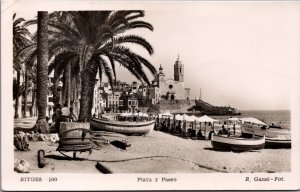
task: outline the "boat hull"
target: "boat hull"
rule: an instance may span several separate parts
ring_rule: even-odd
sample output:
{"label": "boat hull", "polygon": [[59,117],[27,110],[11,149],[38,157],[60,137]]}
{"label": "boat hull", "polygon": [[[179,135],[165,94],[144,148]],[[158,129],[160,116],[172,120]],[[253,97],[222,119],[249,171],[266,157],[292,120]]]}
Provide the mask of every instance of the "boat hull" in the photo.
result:
{"label": "boat hull", "polygon": [[112,121],[102,120],[94,118],[92,118],[91,122],[91,126],[93,130],[104,131],[119,133],[127,135],[143,135],[147,134],[154,129],[154,125],[155,121],[154,120],[150,121],[141,122],[137,122],[117,121]]}
{"label": "boat hull", "polygon": [[257,137],[249,139],[249,138],[234,137],[230,137],[213,135],[211,141],[211,143],[214,149],[221,150],[225,150],[242,151],[259,150],[265,147],[265,137]]}
{"label": "boat hull", "polygon": [[265,148],[274,148],[272,149],[279,148],[291,148],[291,136],[290,131],[286,129],[270,128],[266,129],[262,129],[259,127],[254,126],[250,125],[243,125],[242,130],[242,135],[246,136],[253,135],[257,136],[261,136],[265,135],[266,137],[265,142]]}
{"label": "boat hull", "polygon": [[273,128],[263,129],[259,126],[250,125],[246,124],[243,124],[242,127],[242,133],[247,134],[255,135],[257,136],[261,136],[265,135],[267,137],[271,137],[269,138],[276,137],[289,137],[290,139],[290,130],[286,129],[281,129]]}
{"label": "boat hull", "polygon": [[265,148],[274,148],[272,149],[279,148],[291,148],[291,140],[289,139],[273,138],[266,138],[265,144]]}

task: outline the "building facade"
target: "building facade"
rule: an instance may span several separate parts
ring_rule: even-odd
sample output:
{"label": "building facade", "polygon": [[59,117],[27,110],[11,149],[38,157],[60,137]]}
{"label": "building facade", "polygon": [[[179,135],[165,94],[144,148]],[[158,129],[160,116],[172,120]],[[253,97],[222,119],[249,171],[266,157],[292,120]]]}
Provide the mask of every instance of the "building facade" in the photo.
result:
{"label": "building facade", "polygon": [[172,78],[166,78],[165,74],[164,74],[162,66],[160,66],[158,74],[156,76],[154,82],[153,80],[153,85],[155,85],[159,87],[160,91],[160,95],[162,99],[169,100],[189,100],[190,98],[190,90],[189,88],[185,88],[184,83],[184,66],[183,62],[179,59],[179,55],[176,61],[175,60],[174,69],[174,77]]}

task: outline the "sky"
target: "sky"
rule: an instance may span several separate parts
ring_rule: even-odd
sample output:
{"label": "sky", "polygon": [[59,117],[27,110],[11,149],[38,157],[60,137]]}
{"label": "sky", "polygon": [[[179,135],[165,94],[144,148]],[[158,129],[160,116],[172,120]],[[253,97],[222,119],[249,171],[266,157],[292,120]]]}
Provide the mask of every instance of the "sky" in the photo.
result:
{"label": "sky", "polygon": [[[146,52],[138,48],[133,48],[151,61],[157,67],[162,66],[167,77],[173,78],[173,66],[179,54],[184,65],[185,77],[185,87],[191,88],[191,99],[198,98],[201,90],[201,99],[215,105],[236,107],[241,110],[267,110],[290,109],[293,90],[299,81],[299,56],[300,50],[299,31],[300,18],[298,5],[292,3],[274,2],[195,2],[173,2],[155,3],[151,6],[142,6],[146,13],[144,20],[151,23],[154,27],[154,31],[144,30],[136,30],[132,33],[141,35],[149,41],[154,48],[155,54],[149,57]],[[132,76],[121,68],[117,68],[118,79],[129,82],[135,80]],[[29,14],[20,13],[21,17]],[[149,75],[150,80],[154,78]]]}

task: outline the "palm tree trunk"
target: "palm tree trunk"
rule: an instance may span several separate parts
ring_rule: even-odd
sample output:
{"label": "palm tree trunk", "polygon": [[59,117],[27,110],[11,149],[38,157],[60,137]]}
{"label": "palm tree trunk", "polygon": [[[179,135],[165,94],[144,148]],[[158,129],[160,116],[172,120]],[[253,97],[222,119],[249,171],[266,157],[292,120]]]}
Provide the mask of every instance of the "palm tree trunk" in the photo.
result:
{"label": "palm tree trunk", "polygon": [[37,40],[37,102],[38,112],[37,129],[40,129],[43,133],[49,131],[49,129],[48,125],[46,121],[47,97],[48,87],[48,54],[49,56],[48,49],[48,25],[47,27],[48,19],[48,12],[44,11],[39,11],[38,14],[38,19]]}
{"label": "palm tree trunk", "polygon": [[68,76],[66,76],[67,90],[66,99],[67,107],[70,108],[71,90],[71,64],[70,61],[67,65],[66,75]]}
{"label": "palm tree trunk", "polygon": [[67,71],[68,70],[64,69],[63,76],[63,80],[62,95],[62,104],[64,105],[66,103],[67,91]]}
{"label": "palm tree trunk", "polygon": [[94,92],[95,80],[97,72],[96,67],[93,65],[95,64],[90,64],[90,69],[92,70],[86,69],[84,70],[82,74],[81,87],[81,93],[80,108],[79,121],[84,122],[90,121],[91,117],[91,113],[93,101]]}
{"label": "palm tree trunk", "polygon": [[28,85],[28,70],[26,66],[25,67],[25,83],[24,98],[24,117],[27,117],[27,113],[26,115],[27,111],[27,99]]}
{"label": "palm tree trunk", "polygon": [[[76,88],[77,78],[77,74],[76,72],[72,67],[71,72],[71,88],[70,93],[71,97],[70,101],[71,99],[71,104],[73,108],[73,110],[74,112],[76,108],[75,103],[77,98],[76,95]],[[77,111],[76,113],[78,114]]]}
{"label": "palm tree trunk", "polygon": [[20,84],[20,71],[17,71],[17,79],[16,94],[15,109],[15,113],[14,118],[19,118],[18,110],[19,108],[19,100]]}
{"label": "palm tree trunk", "polygon": [[36,86],[34,84],[32,91],[32,103],[30,111],[32,117],[33,115],[34,117],[35,104],[36,100],[35,102],[36,95],[36,91],[35,93]]}
{"label": "palm tree trunk", "polygon": [[58,106],[56,105],[59,104],[59,94],[58,87],[59,79],[59,75],[56,69],[54,71],[54,79],[52,92],[53,94],[53,99],[54,107]]}

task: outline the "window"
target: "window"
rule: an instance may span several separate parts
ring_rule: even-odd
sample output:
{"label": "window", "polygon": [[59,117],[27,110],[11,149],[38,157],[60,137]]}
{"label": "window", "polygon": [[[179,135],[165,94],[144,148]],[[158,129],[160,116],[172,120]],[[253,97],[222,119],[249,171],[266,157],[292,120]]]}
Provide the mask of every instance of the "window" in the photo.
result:
{"label": "window", "polygon": [[172,89],[173,87],[173,85],[171,83],[169,86],[169,89]]}
{"label": "window", "polygon": [[129,99],[128,104],[131,105],[131,100],[130,101]]}

